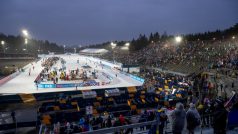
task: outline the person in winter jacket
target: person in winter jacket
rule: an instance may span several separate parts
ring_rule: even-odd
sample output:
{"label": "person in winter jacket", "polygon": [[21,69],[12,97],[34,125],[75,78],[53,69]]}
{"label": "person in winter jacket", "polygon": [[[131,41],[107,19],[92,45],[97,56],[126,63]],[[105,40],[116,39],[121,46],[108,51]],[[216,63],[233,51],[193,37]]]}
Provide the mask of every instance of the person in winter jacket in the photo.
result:
{"label": "person in winter jacket", "polygon": [[198,126],[200,125],[200,116],[196,108],[195,109],[195,105],[192,103],[190,103],[190,107],[186,114],[187,124],[187,128],[189,132],[189,134],[194,134],[194,129]]}
{"label": "person in winter jacket", "polygon": [[215,107],[213,121],[214,134],[226,134],[226,129],[227,121],[228,113],[224,106],[224,100],[221,98],[217,98],[215,101]]}
{"label": "person in winter jacket", "polygon": [[164,127],[168,118],[166,114],[165,113],[164,109],[161,109],[160,116],[160,121],[159,130],[159,134],[163,134],[164,131]]}
{"label": "person in winter jacket", "polygon": [[186,115],[186,113],[184,109],[184,105],[183,104],[179,102],[179,103],[176,104],[176,107],[174,111],[173,110],[171,114],[172,122],[172,130],[173,134],[181,134],[184,127]]}

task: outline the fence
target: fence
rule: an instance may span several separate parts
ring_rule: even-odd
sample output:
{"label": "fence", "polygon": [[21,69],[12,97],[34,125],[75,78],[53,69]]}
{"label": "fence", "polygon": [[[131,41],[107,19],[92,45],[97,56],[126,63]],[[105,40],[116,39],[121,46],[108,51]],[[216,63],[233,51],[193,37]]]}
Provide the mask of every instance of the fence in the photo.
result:
{"label": "fence", "polygon": [[99,86],[99,83],[93,80],[89,80],[91,81],[88,81],[80,83],[76,83],[62,84],[38,84],[38,88],[69,88],[72,87],[70,88],[75,87],[79,87],[94,86]]}
{"label": "fence", "polygon": [[14,72],[14,73],[7,76],[2,79],[0,79],[0,86],[4,84],[14,78],[21,73],[18,71],[16,72]]}

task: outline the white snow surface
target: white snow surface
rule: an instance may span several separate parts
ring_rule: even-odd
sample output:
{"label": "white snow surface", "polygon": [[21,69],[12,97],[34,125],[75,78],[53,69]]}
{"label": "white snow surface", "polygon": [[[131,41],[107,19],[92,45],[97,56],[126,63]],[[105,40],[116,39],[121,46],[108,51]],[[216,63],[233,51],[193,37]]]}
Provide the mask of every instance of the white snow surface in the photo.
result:
{"label": "white snow surface", "polygon": [[[103,72],[113,77],[113,79],[111,83],[107,85],[93,86],[81,87],[77,87],[77,90],[99,89],[108,88],[126,87],[137,86],[141,86],[143,83],[132,78],[124,74],[123,74],[116,70],[107,68],[99,66],[88,60],[89,59],[96,62],[100,63],[99,59],[94,58],[92,57],[88,57],[75,54],[67,55],[62,55],[45,55],[41,57],[41,59],[37,62],[33,62],[25,66],[25,71],[20,73],[19,75],[7,82],[1,86],[0,87],[0,94],[6,94],[6,95],[10,94],[31,93],[41,93],[52,92],[71,91],[75,91],[76,89],[75,87],[67,88],[39,88],[37,89],[35,84],[34,81],[39,74],[43,68],[41,65],[42,60],[45,58],[54,56],[57,57],[63,58],[66,62],[66,70],[79,68],[83,65],[87,64],[94,69],[99,71],[98,76],[99,74],[98,78],[94,81],[100,82],[104,81],[106,79],[105,76],[101,75],[102,71]],[[57,63],[51,68],[55,67],[59,68],[60,64],[58,63]],[[60,84],[68,83],[69,82],[59,81]],[[75,83],[80,81],[71,81],[71,83]],[[29,70],[31,70],[31,74],[29,77]],[[77,60],[79,60],[79,64],[78,65]],[[34,65],[34,69],[33,71],[33,67]],[[116,76],[117,73],[117,78]]]}

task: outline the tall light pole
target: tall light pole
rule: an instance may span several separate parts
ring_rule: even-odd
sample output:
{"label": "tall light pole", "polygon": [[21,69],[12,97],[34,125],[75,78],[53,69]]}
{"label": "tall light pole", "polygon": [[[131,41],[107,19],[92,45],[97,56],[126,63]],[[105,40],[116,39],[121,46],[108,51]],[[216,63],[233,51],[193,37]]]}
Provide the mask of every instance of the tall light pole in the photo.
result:
{"label": "tall light pole", "polygon": [[23,28],[22,33],[25,38],[25,42],[27,53],[28,51],[27,45],[28,43],[28,37],[29,35],[27,30],[25,28],[24,30]]}
{"label": "tall light pole", "polygon": [[128,59],[128,63],[130,63],[130,50],[129,52],[130,43],[126,43],[125,45],[128,51],[128,56],[129,54]]}
{"label": "tall light pole", "polygon": [[113,54],[113,62],[115,62],[114,57],[114,48],[118,45],[116,44],[112,42],[111,41],[111,45]]}

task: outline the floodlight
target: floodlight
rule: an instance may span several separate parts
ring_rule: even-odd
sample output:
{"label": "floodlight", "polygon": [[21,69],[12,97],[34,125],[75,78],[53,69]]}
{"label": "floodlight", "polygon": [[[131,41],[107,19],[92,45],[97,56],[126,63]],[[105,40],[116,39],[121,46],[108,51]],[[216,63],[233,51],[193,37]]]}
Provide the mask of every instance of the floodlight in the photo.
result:
{"label": "floodlight", "polygon": [[115,48],[117,44],[116,44],[112,42],[111,41],[111,45],[114,49]]}
{"label": "floodlight", "polygon": [[180,36],[176,36],[175,39],[176,42],[179,43],[182,41],[182,37]]}
{"label": "floodlight", "polygon": [[126,43],[125,46],[129,47],[130,45],[130,43]]}
{"label": "floodlight", "polygon": [[23,35],[27,37],[28,36],[28,32],[25,28],[24,30],[22,30]]}
{"label": "floodlight", "polygon": [[5,43],[5,41],[1,41],[1,45],[4,45]]}

